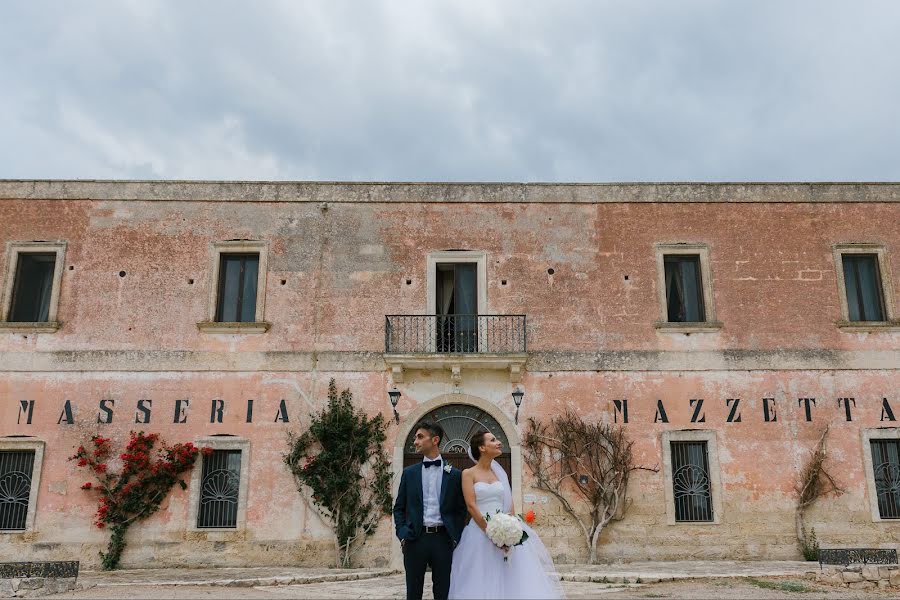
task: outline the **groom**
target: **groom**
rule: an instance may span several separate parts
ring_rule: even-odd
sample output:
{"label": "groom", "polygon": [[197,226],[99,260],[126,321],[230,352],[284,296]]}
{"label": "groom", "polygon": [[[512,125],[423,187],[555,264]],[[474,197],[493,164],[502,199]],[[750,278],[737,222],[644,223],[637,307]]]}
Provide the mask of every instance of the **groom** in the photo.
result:
{"label": "groom", "polygon": [[406,577],[407,599],[418,600],[422,598],[426,568],[430,566],[432,570],[433,593],[435,600],[445,600],[449,593],[453,549],[458,544],[465,522],[466,506],[462,491],[461,472],[442,459],[439,449],[444,436],[444,430],[436,423],[422,422],[417,425],[414,442],[417,453],[424,455],[424,460],[405,469],[402,474],[393,513],[396,531],[402,547]]}

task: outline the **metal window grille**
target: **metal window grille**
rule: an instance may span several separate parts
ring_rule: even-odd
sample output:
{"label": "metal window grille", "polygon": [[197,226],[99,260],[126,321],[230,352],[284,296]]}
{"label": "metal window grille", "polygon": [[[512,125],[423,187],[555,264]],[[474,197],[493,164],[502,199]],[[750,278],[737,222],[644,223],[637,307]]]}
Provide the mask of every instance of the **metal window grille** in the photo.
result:
{"label": "metal window grille", "polygon": [[35,452],[31,451],[0,451],[0,530],[25,530],[30,494]]}
{"label": "metal window grille", "polygon": [[664,268],[667,305],[667,316],[669,322],[702,322],[706,321],[702,285],[700,255],[664,255]]}
{"label": "metal window grille", "polygon": [[236,528],[240,479],[241,450],[215,450],[211,455],[203,458],[200,503],[197,526],[201,528]]}
{"label": "metal window grille", "polygon": [[49,310],[56,257],[56,253],[23,253],[19,254],[11,305],[9,320],[17,322],[46,322],[49,317]]}
{"label": "metal window grille", "polygon": [[706,442],[671,442],[672,474],[676,522],[706,522],[713,521],[713,511]]}
{"label": "metal window grille", "polygon": [[844,278],[848,308],[848,316],[850,321],[884,321],[884,311],[881,280],[876,255],[861,254],[843,255]]}
{"label": "metal window grille", "polygon": [[900,519],[900,440],[871,440],[871,448],[875,483],[880,517],[884,519]]}
{"label": "metal window grille", "polygon": [[259,261],[259,253],[248,254],[221,254],[219,272],[217,313],[216,322],[254,322],[256,318],[257,292]]}

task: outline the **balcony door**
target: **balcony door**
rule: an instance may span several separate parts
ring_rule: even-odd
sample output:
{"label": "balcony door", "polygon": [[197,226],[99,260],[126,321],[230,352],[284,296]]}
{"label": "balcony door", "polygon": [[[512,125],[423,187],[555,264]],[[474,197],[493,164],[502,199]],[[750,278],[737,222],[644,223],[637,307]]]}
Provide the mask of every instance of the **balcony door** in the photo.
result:
{"label": "balcony door", "polygon": [[437,352],[478,352],[478,318],[477,263],[437,263],[435,280],[436,302],[435,313],[437,317]]}

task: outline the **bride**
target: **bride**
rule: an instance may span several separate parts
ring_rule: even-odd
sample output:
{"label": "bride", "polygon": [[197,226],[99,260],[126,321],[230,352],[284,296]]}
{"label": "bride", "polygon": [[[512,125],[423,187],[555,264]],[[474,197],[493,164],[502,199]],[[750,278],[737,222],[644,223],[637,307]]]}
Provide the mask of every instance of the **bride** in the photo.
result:
{"label": "bride", "polygon": [[449,599],[500,598],[514,599],[547,598],[562,598],[562,592],[557,573],[548,552],[534,531],[523,523],[523,528],[530,536],[523,544],[513,547],[508,553],[508,561],[504,563],[504,552],[491,541],[485,532],[487,525],[485,514],[492,514],[499,510],[515,515],[511,491],[506,472],[493,460],[502,453],[502,443],[491,432],[481,432],[472,437],[470,444],[470,456],[476,464],[462,473],[462,488],[471,521],[464,529],[453,555]]}

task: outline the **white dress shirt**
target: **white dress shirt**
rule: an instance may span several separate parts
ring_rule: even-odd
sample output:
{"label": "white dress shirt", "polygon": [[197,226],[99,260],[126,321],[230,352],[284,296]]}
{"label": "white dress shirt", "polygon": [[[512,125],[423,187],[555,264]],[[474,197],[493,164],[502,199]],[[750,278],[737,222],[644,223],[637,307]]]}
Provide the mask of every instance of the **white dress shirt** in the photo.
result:
{"label": "white dress shirt", "polygon": [[[442,464],[426,468],[423,463],[422,470],[423,514],[423,521],[425,526],[434,526],[443,524],[440,512],[440,508],[439,504],[443,471],[443,461],[439,454],[434,460],[439,460]],[[427,457],[422,460],[430,460]]]}

